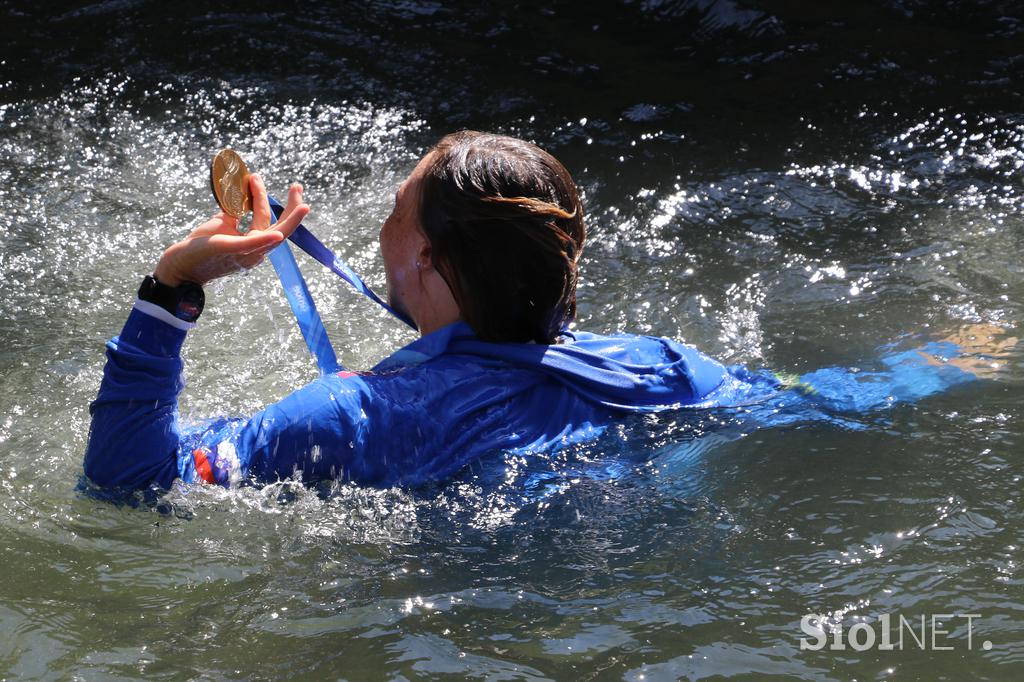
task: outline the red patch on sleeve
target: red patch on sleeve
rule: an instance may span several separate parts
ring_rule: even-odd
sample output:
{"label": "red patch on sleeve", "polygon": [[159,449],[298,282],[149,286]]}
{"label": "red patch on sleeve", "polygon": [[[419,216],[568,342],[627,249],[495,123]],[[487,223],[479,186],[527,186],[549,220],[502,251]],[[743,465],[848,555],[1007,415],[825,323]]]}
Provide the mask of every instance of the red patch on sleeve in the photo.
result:
{"label": "red patch on sleeve", "polygon": [[211,484],[215,483],[212,469],[205,452],[201,447],[193,452],[193,456],[196,470],[199,477],[204,481]]}
{"label": "red patch on sleeve", "polygon": [[354,376],[357,376],[357,373],[351,371],[343,370],[336,373],[341,378],[346,378]]}

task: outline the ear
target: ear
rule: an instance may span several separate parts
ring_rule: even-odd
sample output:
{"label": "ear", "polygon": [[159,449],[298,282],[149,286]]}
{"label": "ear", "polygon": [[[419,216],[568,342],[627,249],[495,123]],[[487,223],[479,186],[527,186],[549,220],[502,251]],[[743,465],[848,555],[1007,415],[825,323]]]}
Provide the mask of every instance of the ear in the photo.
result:
{"label": "ear", "polygon": [[419,249],[417,255],[417,269],[424,273],[429,272],[434,270],[432,258],[432,248],[428,240],[424,240]]}

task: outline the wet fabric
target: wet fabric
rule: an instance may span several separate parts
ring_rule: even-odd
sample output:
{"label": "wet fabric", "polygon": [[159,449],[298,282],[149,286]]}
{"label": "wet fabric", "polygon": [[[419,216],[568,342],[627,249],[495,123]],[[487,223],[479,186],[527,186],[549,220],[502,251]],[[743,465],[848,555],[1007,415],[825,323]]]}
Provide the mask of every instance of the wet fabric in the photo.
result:
{"label": "wet fabric", "polygon": [[[180,351],[188,330],[135,307],[119,336],[107,343],[107,361],[97,399],[91,404],[92,426],[84,464],[87,476],[101,486],[137,488],[153,484],[168,488],[176,478],[228,486],[246,481],[267,482],[296,475],[307,481],[338,479],[379,486],[412,486],[444,480],[485,453],[499,450],[546,451],[593,438],[625,414],[762,404],[777,398],[780,405],[810,405],[828,415],[876,409],[901,401],[916,400],[972,378],[969,374],[916,351],[889,354],[879,372],[856,373],[832,367],[802,376],[800,390],[788,390],[771,373],[726,367],[691,347],[668,339],[627,334],[605,336],[581,332],[566,335],[554,345],[488,343],[478,339],[467,324],[460,321],[423,337],[387,357],[369,372],[340,371],[323,376],[249,418],[220,418],[194,425],[180,424],[176,400],[183,387]],[[793,417],[774,408],[762,411],[767,425]],[[955,354],[955,346],[931,349]]]}
{"label": "wet fabric", "polygon": [[135,308],[120,335],[109,343],[103,381],[91,410],[93,421],[85,463],[86,475],[103,486],[139,487],[154,483],[166,487],[177,477],[187,481],[203,480],[225,485],[251,478],[264,482],[300,473],[304,480],[339,478],[377,485],[413,485],[446,478],[483,453],[497,449],[547,449],[590,437],[623,412],[660,410],[702,404],[731,376],[723,366],[690,347],[665,339],[629,335],[603,336],[581,333],[550,346],[480,342],[465,323],[456,323],[413,342],[365,373],[339,371],[322,377],[249,418],[223,418],[192,427],[179,424],[176,399],[182,388],[180,351],[186,332]]}

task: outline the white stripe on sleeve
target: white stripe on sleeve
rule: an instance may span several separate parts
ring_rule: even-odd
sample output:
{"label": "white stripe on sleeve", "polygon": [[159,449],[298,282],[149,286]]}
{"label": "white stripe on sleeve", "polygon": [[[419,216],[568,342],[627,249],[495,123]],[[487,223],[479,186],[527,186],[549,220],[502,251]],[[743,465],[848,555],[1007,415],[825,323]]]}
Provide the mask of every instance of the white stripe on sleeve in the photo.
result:
{"label": "white stripe on sleeve", "polygon": [[134,307],[138,311],[155,318],[179,329],[186,331],[193,329],[197,323],[191,323],[177,318],[168,311],[152,302],[136,299]]}

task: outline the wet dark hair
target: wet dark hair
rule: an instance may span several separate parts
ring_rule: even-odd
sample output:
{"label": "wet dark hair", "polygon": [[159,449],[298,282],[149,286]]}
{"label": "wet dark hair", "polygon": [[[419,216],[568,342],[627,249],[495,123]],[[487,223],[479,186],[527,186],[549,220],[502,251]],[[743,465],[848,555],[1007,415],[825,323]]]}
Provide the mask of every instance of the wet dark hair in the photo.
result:
{"label": "wet dark hair", "polygon": [[480,338],[487,341],[554,343],[562,329],[576,316],[577,265],[585,240],[583,209],[576,185],[563,165],[547,152],[528,142],[507,136],[463,130],[443,137],[431,151],[432,159],[422,181],[420,215],[422,227],[431,245],[433,265],[446,281],[464,318]]}

